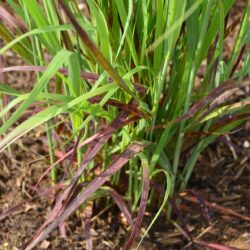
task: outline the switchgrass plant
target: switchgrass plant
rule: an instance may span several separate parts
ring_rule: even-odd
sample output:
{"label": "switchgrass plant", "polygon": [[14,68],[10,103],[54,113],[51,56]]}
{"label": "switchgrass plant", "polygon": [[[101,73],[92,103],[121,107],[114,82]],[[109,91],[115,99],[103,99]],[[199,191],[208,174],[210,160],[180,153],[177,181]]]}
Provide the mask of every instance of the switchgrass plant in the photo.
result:
{"label": "switchgrass plant", "polygon": [[[154,207],[156,213],[143,238],[161,213],[166,212],[167,219],[171,219],[172,207],[167,201],[172,198],[177,206],[180,202],[175,194],[185,189],[190,179],[199,154],[218,137],[228,133],[249,119],[249,97],[239,99],[235,93],[249,85],[250,55],[249,51],[250,31],[250,1],[247,1],[245,9],[240,20],[228,26],[231,10],[235,4],[235,0],[131,0],[125,1],[115,0],[105,1],[95,0],[79,1],[21,0],[17,1],[7,0],[0,7],[0,36],[6,43],[0,50],[0,55],[11,49],[26,61],[26,66],[0,68],[0,74],[10,71],[36,71],[36,83],[30,92],[22,93],[2,82],[0,86],[1,97],[10,96],[12,100],[6,104],[1,103],[0,151],[4,150],[36,127],[43,125],[48,139],[51,165],[44,175],[51,171],[51,184],[64,183],[66,187],[59,194],[51,214],[24,248],[31,249],[47,236],[55,228],[62,225],[69,215],[79,210],[85,211],[88,207],[87,199],[97,203],[100,197],[111,196],[125,216],[131,228],[131,234],[124,248],[128,250],[138,235],[146,207]],[[237,25],[239,30],[230,55],[225,59],[224,49],[225,40]],[[23,122],[19,122],[25,111],[33,107],[38,101],[41,109]],[[60,128],[67,123],[71,124],[71,136],[61,138]],[[70,164],[65,168],[63,177],[58,174],[61,164],[68,157]],[[57,160],[54,154],[55,149],[61,150],[64,155]],[[88,238],[86,238],[87,249],[91,246]],[[152,203],[157,199],[161,202],[156,205]],[[185,165],[180,167],[181,160]],[[160,193],[157,187],[165,192]]]}

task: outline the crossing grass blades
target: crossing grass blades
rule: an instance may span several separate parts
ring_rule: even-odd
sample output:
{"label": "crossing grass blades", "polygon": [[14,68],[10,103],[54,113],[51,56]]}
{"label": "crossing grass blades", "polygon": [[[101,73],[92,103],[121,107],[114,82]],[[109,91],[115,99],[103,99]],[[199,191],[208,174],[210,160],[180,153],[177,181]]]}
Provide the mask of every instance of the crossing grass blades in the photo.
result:
{"label": "crossing grass blades", "polygon": [[[3,82],[0,83],[1,106],[0,151],[11,150],[11,145],[31,131],[42,125],[47,136],[50,156],[50,167],[38,181],[36,189],[47,174],[51,172],[51,185],[63,184],[63,189],[57,193],[54,207],[44,223],[23,247],[27,250],[33,248],[58,227],[63,233],[64,223],[71,214],[80,211],[87,214],[101,198],[110,196],[124,215],[130,227],[124,249],[130,249],[136,238],[140,237],[140,244],[160,215],[166,214],[166,224],[172,218],[174,212],[178,214],[178,206],[181,201],[177,194],[185,190],[199,155],[207,146],[217,138],[241,126],[250,118],[249,97],[239,99],[234,93],[249,86],[250,58],[249,48],[250,34],[250,1],[247,1],[246,7],[241,19],[229,26],[230,11],[235,4],[235,0],[159,0],[97,1],[87,0],[82,5],[78,1],[22,0],[16,1],[6,0],[0,8],[0,38],[6,42],[0,50],[0,56],[10,49],[14,51],[26,62],[25,66],[6,67],[0,68],[0,75],[12,71],[29,71],[36,72],[36,83],[30,92],[22,93]],[[231,53],[226,60],[223,48],[226,39],[236,26],[240,27]],[[190,243],[214,249],[230,249],[218,244],[193,240],[184,223],[180,223]],[[144,234],[139,234],[145,212],[150,207],[155,209],[155,216]],[[54,136],[66,122],[71,122],[71,135],[63,138],[63,145],[59,145]],[[86,249],[93,248],[90,236],[90,216],[85,222]],[[25,112],[38,103],[40,108],[36,113],[20,122]],[[58,174],[60,166],[68,158],[70,163],[62,176]],[[66,147],[70,149],[57,159],[54,152]],[[187,157],[184,168],[179,166],[184,151]],[[156,199],[160,202],[156,205],[152,202]],[[159,187],[162,192],[154,192]],[[3,213],[1,219],[7,217]]]}

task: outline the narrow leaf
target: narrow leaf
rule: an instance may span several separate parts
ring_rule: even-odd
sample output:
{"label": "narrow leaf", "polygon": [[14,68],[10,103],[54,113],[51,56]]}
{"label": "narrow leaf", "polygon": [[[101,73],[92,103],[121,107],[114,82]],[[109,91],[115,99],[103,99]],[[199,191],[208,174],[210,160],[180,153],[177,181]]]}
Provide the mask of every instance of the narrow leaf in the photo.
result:
{"label": "narrow leaf", "polygon": [[[111,164],[105,171],[101,173],[99,177],[97,177],[71,202],[61,214],[61,215],[54,220],[38,235],[23,249],[29,250],[36,246],[39,242],[45,239],[49,233],[53,230],[71,214],[83,203],[102,185],[113,175],[119,170],[135,155],[144,149],[148,144],[140,142],[135,142],[128,147],[124,153],[111,163]],[[145,197],[147,196],[145,191]],[[145,203],[145,200],[142,201]]]}
{"label": "narrow leaf", "polygon": [[89,37],[85,30],[82,28],[68,9],[64,3],[63,0],[59,0],[60,4],[62,7],[65,13],[75,28],[84,44],[85,44],[89,51],[101,66],[108,72],[111,77],[118,85],[121,88],[131,95],[133,98],[137,99],[135,95],[129,88],[110,63],[92,41]]}
{"label": "narrow leaf", "polygon": [[146,206],[148,197],[150,180],[149,177],[150,176],[149,167],[147,166],[143,166],[143,186],[140,204],[138,213],[136,221],[131,234],[124,248],[125,250],[129,250],[139,234],[139,233],[144,215],[145,213]]}

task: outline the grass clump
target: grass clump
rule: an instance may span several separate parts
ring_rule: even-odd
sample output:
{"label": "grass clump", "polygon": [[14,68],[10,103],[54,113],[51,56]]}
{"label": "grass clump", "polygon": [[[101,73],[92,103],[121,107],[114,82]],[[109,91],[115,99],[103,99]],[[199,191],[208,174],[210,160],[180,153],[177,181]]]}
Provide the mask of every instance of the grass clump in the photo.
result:
{"label": "grass clump", "polygon": [[[1,97],[11,96],[13,100],[2,106],[0,114],[2,119],[0,149],[2,151],[33,129],[43,124],[48,140],[51,164],[51,183],[64,182],[68,185],[61,193],[51,214],[25,248],[30,249],[43,239],[72,213],[80,207],[84,210],[87,197],[98,203],[98,198],[118,190],[115,201],[130,222],[133,229],[125,248],[128,249],[138,234],[146,206],[153,206],[152,202],[156,186],[149,183],[155,182],[166,192],[160,201],[155,219],[166,209],[168,220],[172,216],[171,206],[167,205],[168,198],[174,198],[176,193],[185,190],[199,155],[214,140],[244,123],[249,117],[249,98],[238,100],[234,95],[236,91],[249,85],[246,79],[250,66],[249,40],[250,36],[250,1],[247,1],[245,11],[236,25],[240,27],[231,53],[226,60],[223,49],[226,37],[233,31],[228,24],[228,17],[235,3],[235,0],[188,0],[182,1],[174,0],[100,1],[87,0],[83,6],[75,0],[70,1],[26,0],[12,1],[8,0],[0,10],[2,18],[7,26],[0,24],[0,37],[7,43],[0,50],[0,55],[9,49],[13,50],[27,62],[27,66],[0,69],[0,74],[12,70],[27,70],[37,72],[37,81],[30,93],[22,93],[1,82],[0,87]],[[56,141],[54,135],[66,122],[71,124],[71,136],[63,141],[63,145]],[[62,178],[57,173],[61,160],[71,155],[71,165]],[[38,100],[42,109],[21,123],[18,122],[26,110],[37,104]],[[60,150],[73,143],[72,149],[56,161],[54,151],[57,146]],[[13,19],[11,24],[5,12],[5,8],[11,9]],[[185,165],[180,168],[180,162],[184,153],[186,158]],[[131,213],[138,211],[135,223],[131,220]],[[60,114],[64,115],[64,120],[58,118]]]}

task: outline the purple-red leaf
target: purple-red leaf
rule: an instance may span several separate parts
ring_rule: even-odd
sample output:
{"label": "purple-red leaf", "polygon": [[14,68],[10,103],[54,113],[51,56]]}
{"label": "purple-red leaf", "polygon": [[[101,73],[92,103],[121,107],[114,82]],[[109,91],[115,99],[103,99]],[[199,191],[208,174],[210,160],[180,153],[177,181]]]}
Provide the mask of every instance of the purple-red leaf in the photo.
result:
{"label": "purple-red leaf", "polygon": [[132,228],[134,225],[131,215],[125,203],[121,197],[116,191],[111,189],[112,190],[108,190],[108,191],[121,211],[124,215],[127,221]]}
{"label": "purple-red leaf", "polygon": [[[24,249],[29,250],[36,246],[39,242],[45,239],[49,233],[53,230],[63,221],[70,215],[79,208],[79,206],[83,203],[102,185],[114,174],[119,170],[135,155],[144,149],[147,145],[147,143],[135,142],[128,147],[125,152],[114,160],[110,166],[90,183],[78,196],[74,198],[66,208],[61,212],[59,216],[50,220],[50,224],[46,224],[35,236],[28,244]],[[144,189],[143,197],[145,198],[145,192],[148,191]],[[146,171],[146,177],[149,175]],[[143,204],[146,202],[143,200]]]}
{"label": "purple-red leaf", "polygon": [[198,245],[203,248],[203,247],[217,250],[242,250],[242,249],[231,247],[225,246],[220,244],[208,242],[203,241],[199,240],[194,240],[194,242]]}
{"label": "purple-red leaf", "polygon": [[[2,68],[0,68],[0,74],[8,72],[17,71],[37,72],[42,72],[46,70],[46,67],[44,66],[28,66],[24,65],[26,66],[13,66]],[[94,73],[80,71],[80,75],[83,79],[88,80],[96,81],[98,80],[100,76],[99,75]],[[64,68],[60,68],[59,71],[61,73],[64,75],[68,75],[69,74],[68,70]],[[112,81],[110,78],[110,82]]]}
{"label": "purple-red leaf", "polygon": [[0,6],[0,19],[4,20],[11,28],[15,28],[15,29],[19,28],[23,31],[26,32],[27,29],[26,28],[24,24],[21,20],[16,18],[15,16],[9,13],[9,11],[7,11],[4,7]]}
{"label": "purple-red leaf", "polygon": [[[44,66],[29,66],[25,65],[23,66],[19,66],[1,67],[0,70],[0,74],[7,73],[5,72],[19,71],[38,72],[42,72],[46,70],[46,67]],[[100,75],[93,73],[89,72],[85,72],[81,71],[80,74],[81,77],[85,80],[94,81],[94,82],[98,80],[100,77]],[[146,87],[138,83],[134,82],[132,82],[135,88],[139,93],[146,94],[147,90]],[[69,74],[68,70],[64,68],[60,68],[59,71],[60,73],[64,75],[68,75]],[[112,82],[114,81],[110,78],[108,78],[108,82]]]}
{"label": "purple-red leaf", "polygon": [[206,204],[205,203],[205,202],[201,195],[197,192],[190,190],[186,190],[196,197],[199,202],[200,207],[202,211],[202,213],[207,222],[210,226],[212,225],[212,221],[210,213],[208,208]]}
{"label": "purple-red leaf", "polygon": [[[74,153],[74,149],[75,147],[73,148],[61,157],[53,164],[49,166],[46,170],[40,177],[35,186],[35,190],[39,184],[42,180],[49,172],[52,168],[56,166],[68,157]],[[103,131],[99,131],[99,132],[85,140],[78,145],[77,149],[79,149],[88,144],[94,141],[96,141],[100,139],[103,135]],[[117,129],[129,124],[130,123],[135,121],[139,119],[139,117],[132,117],[132,118],[125,120],[123,121],[125,122],[118,124],[120,125],[115,128]],[[111,136],[112,132],[110,135]]]}
{"label": "purple-red leaf", "polygon": [[64,191],[56,203],[54,208],[51,213],[49,217],[41,227],[37,233],[38,235],[47,225],[47,224],[54,220],[60,214],[64,207],[66,207],[70,199],[73,194],[79,180],[86,167],[88,164],[96,155],[101,149],[115,131],[122,126],[126,124],[126,118],[128,114],[129,113],[124,111],[120,113],[116,119],[103,131],[101,131],[99,137],[94,141],[90,144],[85,155],[83,162],[75,174],[74,178],[73,179],[69,185]]}
{"label": "purple-red leaf", "polygon": [[[238,218],[242,220],[244,220],[250,222],[250,217],[246,215],[241,214],[229,208],[225,207],[224,207],[213,202],[209,202],[204,200],[205,205],[210,208],[212,208],[219,212],[223,214],[227,214]],[[181,199],[182,198],[191,202],[198,203],[199,203],[199,201],[196,196],[187,195],[183,194],[185,195],[181,195]]]}
{"label": "purple-red leaf", "polygon": [[79,35],[79,36],[89,51],[95,59],[108,73],[113,80],[117,83],[120,88],[124,90],[129,94],[135,99],[137,99],[135,94],[132,92],[124,81],[116,71],[111,64],[105,57],[101,51],[99,49],[92,41],[85,30],[80,26],[76,19],[69,10],[66,6],[63,0],[59,0],[59,2],[66,15],[67,16]]}
{"label": "purple-red leaf", "polygon": [[175,122],[179,122],[185,119],[188,119],[192,117],[198,112],[200,111],[222,94],[227,91],[233,89],[237,88],[237,87],[234,81],[230,79],[228,81],[216,88],[211,91],[206,97],[199,101],[191,107],[187,113],[180,117],[175,120]]}
{"label": "purple-red leaf", "polygon": [[124,248],[126,250],[132,249],[131,248],[132,244],[139,234],[139,233],[144,215],[148,198],[149,189],[150,179],[150,175],[149,168],[145,166],[143,168],[143,186],[140,204],[138,213],[136,221],[131,234]]}

